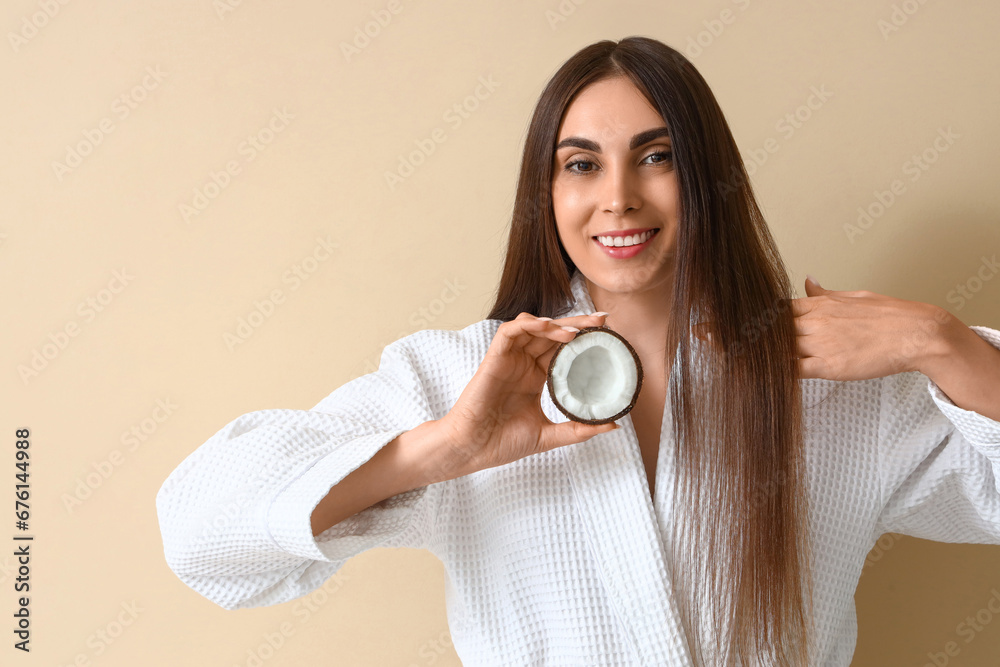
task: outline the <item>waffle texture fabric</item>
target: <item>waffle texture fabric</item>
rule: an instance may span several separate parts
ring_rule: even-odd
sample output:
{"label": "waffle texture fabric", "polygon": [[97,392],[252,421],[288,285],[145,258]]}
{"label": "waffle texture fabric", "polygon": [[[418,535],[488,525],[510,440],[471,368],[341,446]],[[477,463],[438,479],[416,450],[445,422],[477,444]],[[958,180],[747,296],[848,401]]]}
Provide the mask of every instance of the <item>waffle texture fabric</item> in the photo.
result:
{"label": "waffle texture fabric", "polygon": [[[620,419],[620,429],[508,464],[402,493],[367,509],[314,537],[309,516],[328,490],[401,433],[446,415],[478,368],[501,322],[487,319],[458,330],[420,330],[385,346],[378,370],[341,385],[311,410],[267,409],[239,415],[181,461],[162,484],[155,499],[166,563],[184,584],[226,610],[281,604],[311,593],[333,577],[349,558],[376,547],[405,547],[431,550],[445,565],[447,620],[456,652],[466,666],[557,665],[692,665],[667,570],[670,533],[673,442],[669,395],[665,404],[653,499],[630,416]],[[857,637],[854,595],[866,557],[880,536],[889,532],[945,542],[1000,544],[1000,422],[956,406],[925,374],[909,372],[863,381],[801,380],[805,418],[816,631],[810,665],[845,667],[850,664]],[[580,271],[572,278],[573,300],[568,316],[595,312]],[[552,422],[567,421],[543,390],[541,407]],[[1000,330],[974,325],[978,335],[1000,350]]]}

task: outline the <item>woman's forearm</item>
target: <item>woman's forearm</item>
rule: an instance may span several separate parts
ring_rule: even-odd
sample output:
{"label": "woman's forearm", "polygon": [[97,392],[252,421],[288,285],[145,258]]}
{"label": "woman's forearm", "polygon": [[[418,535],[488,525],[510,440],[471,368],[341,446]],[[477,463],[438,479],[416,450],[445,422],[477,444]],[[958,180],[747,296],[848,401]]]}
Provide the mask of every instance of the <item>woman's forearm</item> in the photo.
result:
{"label": "woman's forearm", "polygon": [[371,458],[334,485],[312,512],[311,521],[313,535],[317,536],[334,525],[382,501],[407,491],[458,476],[458,467],[454,461],[453,450],[445,441],[440,420],[431,420],[403,433],[388,443]]}

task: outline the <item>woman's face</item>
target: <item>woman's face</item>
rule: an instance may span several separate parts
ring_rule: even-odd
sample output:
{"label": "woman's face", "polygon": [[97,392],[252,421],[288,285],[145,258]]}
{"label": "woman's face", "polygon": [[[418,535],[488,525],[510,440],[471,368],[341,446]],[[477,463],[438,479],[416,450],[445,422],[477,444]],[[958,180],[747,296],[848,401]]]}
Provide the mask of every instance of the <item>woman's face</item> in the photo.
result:
{"label": "woman's face", "polygon": [[[570,258],[588,279],[606,291],[622,293],[664,289],[671,284],[673,272],[673,255],[678,223],[678,188],[665,121],[631,82],[623,77],[596,82],[581,90],[568,107],[558,133],[552,185],[553,205],[559,236]],[[598,237],[612,236],[626,231],[630,233],[621,242],[631,244],[636,233],[641,233],[639,247],[606,250]],[[658,229],[647,241],[644,231]]]}

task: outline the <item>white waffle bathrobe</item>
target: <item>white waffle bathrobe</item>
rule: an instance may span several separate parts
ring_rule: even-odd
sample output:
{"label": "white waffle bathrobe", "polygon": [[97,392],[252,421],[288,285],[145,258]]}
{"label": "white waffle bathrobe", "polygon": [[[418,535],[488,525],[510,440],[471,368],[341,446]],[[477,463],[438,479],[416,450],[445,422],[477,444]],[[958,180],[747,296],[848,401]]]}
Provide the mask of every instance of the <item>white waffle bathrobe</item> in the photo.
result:
{"label": "white waffle bathrobe", "polygon": [[[309,516],[328,490],[402,432],[447,414],[477,369],[500,323],[486,319],[458,331],[424,329],[385,346],[378,370],[342,385],[311,410],[267,409],[239,416],[188,455],[166,479],[155,498],[167,564],[184,584],[227,610],[272,605],[300,598],[320,587],[353,556],[375,547],[428,548],[445,566],[448,621],[455,649],[465,665],[690,665],[666,567],[673,457],[669,397],[664,407],[654,500],[650,496],[631,416],[622,419],[618,430],[505,465],[406,492],[368,509],[313,538]],[[811,665],[848,666],[855,648],[857,629],[853,596],[867,555],[882,534],[891,532],[945,542],[1000,544],[1000,423],[956,406],[923,374],[911,372],[863,381],[801,380],[805,406],[817,629]],[[573,276],[574,307],[569,316],[595,311],[580,272]],[[1000,330],[973,326],[977,334],[1000,349]],[[543,412],[554,422],[567,421],[542,391]]]}

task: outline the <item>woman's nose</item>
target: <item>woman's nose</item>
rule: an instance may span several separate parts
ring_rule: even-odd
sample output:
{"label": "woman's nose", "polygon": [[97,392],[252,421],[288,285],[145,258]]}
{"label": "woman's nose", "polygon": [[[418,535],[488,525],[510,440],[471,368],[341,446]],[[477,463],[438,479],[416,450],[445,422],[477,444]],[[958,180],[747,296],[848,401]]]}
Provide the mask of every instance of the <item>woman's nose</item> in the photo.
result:
{"label": "woman's nose", "polygon": [[608,167],[605,176],[601,195],[602,199],[601,204],[605,211],[620,215],[631,209],[639,209],[641,203],[635,175],[630,173],[625,169],[618,166]]}

